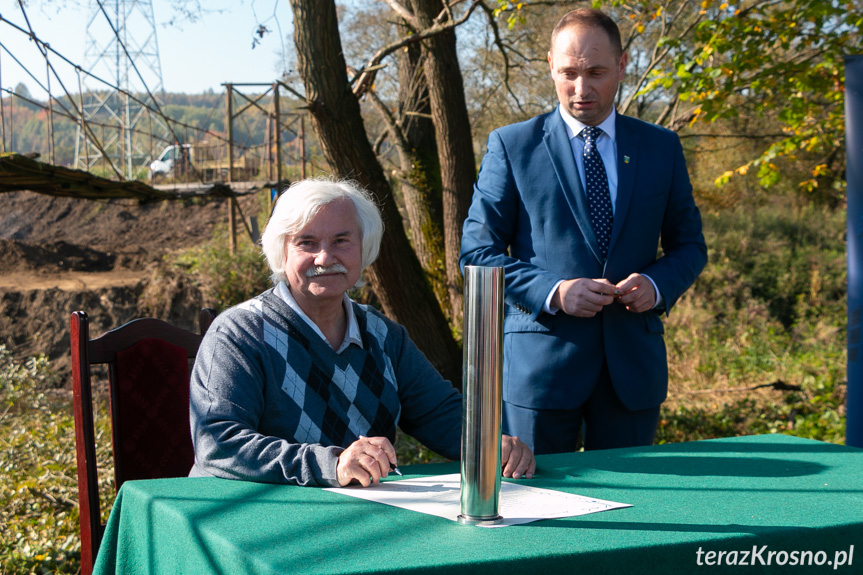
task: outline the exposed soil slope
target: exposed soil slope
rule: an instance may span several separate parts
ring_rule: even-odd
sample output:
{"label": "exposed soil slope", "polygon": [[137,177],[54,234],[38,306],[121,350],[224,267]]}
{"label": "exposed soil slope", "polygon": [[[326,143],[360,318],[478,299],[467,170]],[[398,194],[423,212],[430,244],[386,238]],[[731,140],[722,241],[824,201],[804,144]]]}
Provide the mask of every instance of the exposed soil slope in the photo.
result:
{"label": "exposed soil slope", "polygon": [[[0,341],[19,358],[45,352],[64,373],[68,368],[69,344],[68,329],[71,311],[86,310],[91,319],[93,336],[141,315],[139,300],[149,276],[148,270],[168,252],[197,245],[212,238],[215,227],[227,222],[227,201],[223,199],[186,202],[175,201],[141,204],[133,200],[92,201],[53,197],[29,192],[0,193]],[[176,304],[169,307],[164,318],[188,329],[197,329],[195,321],[201,302],[194,294],[184,294]],[[257,198],[247,196],[240,201],[246,216],[255,211]]]}

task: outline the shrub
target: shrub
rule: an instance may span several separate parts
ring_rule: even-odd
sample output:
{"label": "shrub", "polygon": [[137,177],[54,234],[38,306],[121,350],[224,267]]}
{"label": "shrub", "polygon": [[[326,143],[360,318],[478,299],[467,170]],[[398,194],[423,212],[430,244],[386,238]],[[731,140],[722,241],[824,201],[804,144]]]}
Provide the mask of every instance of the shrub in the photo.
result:
{"label": "shrub", "polygon": [[[765,433],[781,433],[840,443],[845,437],[846,347],[844,213],[812,208],[791,210],[778,206],[705,217],[705,233],[710,251],[710,264],[697,282],[673,309],[666,326],[670,374],[670,396],[663,409],[656,442],[661,443]],[[0,533],[0,575],[32,573],[77,573],[80,563],[73,421],[69,394],[56,391],[57,378],[44,356],[18,362],[0,345],[0,519],[5,528]],[[236,256],[230,256],[224,237],[207,246],[186,252],[168,263],[176,274],[187,274],[207,295],[207,305],[230,306],[269,288],[268,271],[257,247],[247,241],[240,242]],[[396,445],[400,465],[441,460],[411,438],[399,433]],[[110,434],[104,398],[97,406],[98,460],[110,462]],[[105,509],[113,498],[110,464],[100,465]]]}
{"label": "shrub", "polygon": [[227,238],[217,237],[206,245],[188,250],[178,255],[170,264],[176,271],[190,275],[201,291],[206,305],[213,305],[221,310],[251,298],[271,287],[270,272],[259,246],[244,238],[238,244],[235,254],[231,256]]}
{"label": "shrub", "polygon": [[[781,432],[838,442],[844,441],[845,425],[844,411],[846,350],[846,311],[845,212],[813,207],[798,208],[776,205],[752,211],[740,210],[705,216],[705,232],[710,258],[707,268],[670,314],[666,326],[670,376],[670,398],[663,408],[659,441],[678,441],[746,434]],[[755,387],[773,384],[780,389],[751,391]]]}
{"label": "shrub", "polygon": [[74,441],[74,427],[69,396],[55,393],[56,376],[43,356],[29,359],[23,364],[13,361],[5,346],[0,345],[0,387],[2,391],[3,411],[0,417],[0,467],[3,471],[0,487],[0,562],[3,574],[46,573],[76,573],[80,565],[80,542],[78,534],[77,481]]}

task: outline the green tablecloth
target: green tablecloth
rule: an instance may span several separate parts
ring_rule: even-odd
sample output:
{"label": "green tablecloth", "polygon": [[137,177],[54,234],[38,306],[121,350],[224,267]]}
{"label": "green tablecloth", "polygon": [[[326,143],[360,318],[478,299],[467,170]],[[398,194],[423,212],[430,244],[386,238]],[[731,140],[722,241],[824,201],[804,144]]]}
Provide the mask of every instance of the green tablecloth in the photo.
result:
{"label": "green tablecloth", "polygon": [[[440,518],[305,487],[278,486],[208,478],[190,478],[126,482],[117,497],[97,559],[96,573],[206,574],[369,573],[499,573],[521,569],[522,573],[637,573],[818,572],[863,573],[863,450],[780,435],[765,435],[637,448],[538,457],[538,473],[529,485],[631,504],[631,508],[494,529],[465,526]],[[407,477],[458,472],[458,463],[401,467]]]}

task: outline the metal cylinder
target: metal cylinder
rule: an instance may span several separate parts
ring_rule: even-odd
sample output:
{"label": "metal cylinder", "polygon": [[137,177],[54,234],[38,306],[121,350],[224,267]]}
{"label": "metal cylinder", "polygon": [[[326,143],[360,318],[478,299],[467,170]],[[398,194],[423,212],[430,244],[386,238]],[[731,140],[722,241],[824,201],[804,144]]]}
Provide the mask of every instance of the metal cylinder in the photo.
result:
{"label": "metal cylinder", "polygon": [[466,266],[464,270],[465,288],[463,334],[463,400],[461,478],[461,513],[457,521],[466,524],[492,524],[500,522],[499,501],[501,478],[501,445],[504,271],[502,267]]}

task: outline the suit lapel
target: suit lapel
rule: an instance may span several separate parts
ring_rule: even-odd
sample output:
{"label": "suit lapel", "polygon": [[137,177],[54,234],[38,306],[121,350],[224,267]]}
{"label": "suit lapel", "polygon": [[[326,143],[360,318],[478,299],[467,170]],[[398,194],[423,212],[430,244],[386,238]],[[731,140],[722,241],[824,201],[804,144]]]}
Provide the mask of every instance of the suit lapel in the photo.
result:
{"label": "suit lapel", "polygon": [[597,260],[602,263],[598,243],[591,224],[585,195],[574,157],[566,128],[559,111],[555,110],[547,116],[544,128],[546,133],[543,140],[555,171],[565,198],[573,213],[579,229]]}
{"label": "suit lapel", "polygon": [[622,230],[633,195],[638,157],[637,151],[638,147],[638,136],[631,128],[631,124],[625,116],[617,113],[615,127],[616,135],[618,184],[612,233],[609,245],[609,253],[611,253],[615,243]]}

